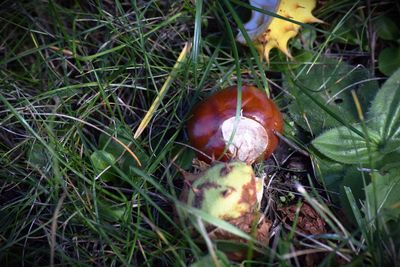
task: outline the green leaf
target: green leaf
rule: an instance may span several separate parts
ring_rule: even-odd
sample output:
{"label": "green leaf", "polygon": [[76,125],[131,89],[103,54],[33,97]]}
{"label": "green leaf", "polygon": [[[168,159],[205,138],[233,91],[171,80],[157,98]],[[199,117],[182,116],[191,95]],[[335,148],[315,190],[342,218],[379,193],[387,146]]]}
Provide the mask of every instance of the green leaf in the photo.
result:
{"label": "green leaf", "polygon": [[[349,188],[352,191],[353,197],[356,200],[354,204],[358,205],[360,201],[365,199],[363,177],[362,172],[355,165],[347,165],[335,162],[325,158],[315,157],[315,166],[318,166],[318,177],[323,180],[325,186],[333,202],[341,207],[344,211],[346,215],[350,220],[355,219],[351,209],[351,205],[345,193],[345,187]],[[369,175],[364,175],[367,184],[370,182]]]}
{"label": "green leaf", "polygon": [[378,66],[380,71],[384,74],[388,76],[392,75],[399,67],[400,69],[400,47],[398,46],[396,47],[390,47],[386,48],[380,52],[378,59]]}
{"label": "green leaf", "polygon": [[383,39],[384,40],[395,40],[400,37],[400,33],[399,35],[400,30],[396,24],[393,20],[386,16],[383,16],[376,20],[374,24],[379,38]]}
{"label": "green leaf", "polygon": [[[369,164],[371,160],[374,161],[380,160],[382,156],[378,149],[377,140],[379,136],[376,132],[368,129],[368,135],[370,139],[370,142],[350,130],[347,127],[343,126],[329,130],[313,140],[312,144],[324,155],[336,161],[347,164]],[[360,130],[362,127],[356,126],[355,128]]]}
{"label": "green leaf", "polygon": [[240,229],[226,221],[215,217],[206,212],[203,211],[186,205],[182,205],[181,203],[177,203],[178,206],[183,207],[184,207],[185,211],[183,212],[187,212],[195,216],[188,217],[193,220],[194,220],[196,215],[197,216],[199,217],[207,223],[211,224],[219,228],[235,235],[246,240],[253,240],[254,242],[254,238]]}
{"label": "green leaf", "polygon": [[350,208],[352,221],[358,222],[356,224],[360,230],[363,235],[366,236],[368,231],[366,227],[366,221],[363,217],[361,213],[361,210],[358,204],[359,200],[355,198],[350,187],[348,187],[344,186],[343,189],[345,196],[343,196],[343,199],[346,195],[347,199],[347,203],[349,204]]}
{"label": "green leaf", "polygon": [[102,133],[99,138],[99,149],[103,150],[113,155],[117,159],[120,166],[123,171],[129,171],[130,166],[138,166],[136,161],[123,147],[109,136],[116,138],[130,148],[135,154],[139,159],[144,166],[149,159],[149,157],[139,141],[134,139],[130,129],[126,129],[126,127],[121,123],[117,121],[116,126],[110,134],[106,134]]}
{"label": "green leaf", "polygon": [[348,167],[348,165],[341,164],[326,158],[316,157],[314,159],[314,165],[317,166],[318,177],[323,183],[330,195],[334,203],[339,203],[340,199],[339,197],[340,187],[342,183],[345,174]]}
{"label": "green leaf", "polygon": [[114,223],[119,222],[125,220],[128,216],[129,210],[126,205],[115,205],[99,199],[97,199],[98,211],[99,209],[99,214],[103,220]]}
{"label": "green leaf", "polygon": [[400,69],[399,69],[385,82],[373,101],[371,107],[369,111],[368,117],[370,120],[369,127],[377,131],[380,136],[380,139],[383,145],[391,139],[400,139]]}
{"label": "green leaf", "polygon": [[376,216],[383,219],[384,223],[390,220],[395,220],[399,218],[400,214],[400,169],[392,169],[391,171],[384,175],[377,173],[373,173],[372,182],[366,187],[366,191],[368,204],[368,213],[373,219]]}
{"label": "green leaf", "polygon": [[381,161],[379,163],[380,170],[385,172],[393,168],[400,168],[400,151],[396,151],[398,152],[393,152],[386,154],[385,155]]}
{"label": "green leaf", "polygon": [[101,150],[96,150],[98,151],[93,152],[90,158],[92,162],[94,168],[96,172],[96,176],[101,174],[102,179],[106,181],[107,181],[111,180],[114,176],[113,172],[111,167],[116,161],[115,157],[111,154],[105,151]]}
{"label": "green leaf", "polygon": [[304,50],[303,49],[312,51],[314,49],[313,46],[314,46],[317,34],[316,35],[316,30],[312,29],[302,29],[301,34],[301,38],[297,38],[292,41],[291,44],[292,48],[296,48],[300,50]]}
{"label": "green leaf", "polygon": [[381,149],[379,150],[384,154],[389,154],[393,152],[396,153],[400,152],[400,139],[396,138],[392,138],[388,140],[383,144]]}
{"label": "green leaf", "polygon": [[289,106],[289,111],[290,115],[299,126],[315,135],[320,134],[325,129],[343,125],[316,104],[314,100],[307,96],[304,91],[310,93],[315,100],[325,104],[325,110],[329,110],[334,113],[339,115],[349,123],[358,122],[358,117],[353,98],[351,94],[351,90],[355,90],[359,98],[363,110],[366,110],[371,100],[377,91],[378,85],[376,81],[371,79],[369,72],[365,69],[355,67],[339,61],[335,59],[323,58],[310,68],[309,66],[301,68],[295,69],[296,80],[292,82],[290,77],[285,77],[285,86],[296,99]]}
{"label": "green leaf", "polygon": [[[215,263],[212,258],[211,255],[206,255],[197,261],[191,264],[190,267],[208,267],[215,266]],[[233,265],[229,264],[229,261],[227,257],[223,252],[219,251],[215,251],[216,256],[219,263],[221,267],[226,267],[231,266]]]}
{"label": "green leaf", "polygon": [[[360,201],[365,200],[364,183],[363,179],[365,179],[365,184],[368,184],[370,181],[370,177],[369,173],[365,172],[364,173],[358,168],[354,166],[348,166],[346,173],[343,178],[340,188],[339,195],[341,207],[342,207],[349,219],[353,220],[355,219],[353,211],[352,206],[356,205],[359,209]],[[346,193],[346,188],[350,189],[352,193],[352,196],[355,201],[354,203],[350,203]]]}
{"label": "green leaf", "polygon": [[[115,157],[117,158],[123,154],[125,150],[124,147],[119,144],[115,141],[108,135],[104,133],[101,133],[99,137],[99,149],[106,151],[111,154]],[[126,145],[129,145],[129,139],[122,135],[120,133],[117,129],[116,131],[117,133],[113,135],[112,133],[109,135],[115,136],[120,141]]]}
{"label": "green leaf", "polygon": [[51,160],[47,149],[43,145],[39,143],[34,143],[28,153],[28,162],[33,165],[40,168],[44,168],[49,164],[50,160]]}
{"label": "green leaf", "polygon": [[365,29],[365,21],[362,19],[355,16],[350,16],[342,23],[340,23],[340,27],[335,28],[335,33],[333,37],[327,35],[326,38],[332,38],[332,41],[335,42],[345,44],[355,45],[359,46],[359,50],[368,50],[368,41]]}
{"label": "green leaf", "polygon": [[195,157],[195,152],[191,149],[184,147],[174,147],[171,152],[171,156],[170,156],[178,166],[184,170],[188,170],[193,167],[193,163],[192,162]]}
{"label": "green leaf", "polygon": [[291,51],[293,58],[290,62],[289,64],[282,64],[279,62],[285,62],[286,60],[286,56],[279,52],[273,49],[270,53],[270,57],[271,59],[275,59],[276,64],[275,62],[271,60],[270,70],[273,71],[283,72],[287,72],[289,68],[290,69],[293,70],[300,67],[304,66],[304,62],[309,62],[313,60],[314,53],[303,49],[292,49]]}

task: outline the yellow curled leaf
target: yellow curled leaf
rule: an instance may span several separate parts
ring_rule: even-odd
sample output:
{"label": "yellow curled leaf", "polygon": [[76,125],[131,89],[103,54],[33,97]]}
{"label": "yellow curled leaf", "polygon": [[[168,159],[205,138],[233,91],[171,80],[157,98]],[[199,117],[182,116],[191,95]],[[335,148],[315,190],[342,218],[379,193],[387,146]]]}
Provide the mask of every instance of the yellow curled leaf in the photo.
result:
{"label": "yellow curled leaf", "polygon": [[[288,41],[295,36],[296,36],[301,26],[300,25],[284,19],[267,15],[253,9],[251,18],[244,26],[260,55],[268,61],[270,49],[277,48],[290,58],[292,57],[287,47]],[[250,0],[250,4],[255,7],[268,11],[273,12],[282,17],[301,23],[313,23],[318,22],[323,22],[312,15],[312,11],[316,5],[316,0],[280,0]],[[241,32],[237,35],[237,39],[240,43],[247,44]]]}

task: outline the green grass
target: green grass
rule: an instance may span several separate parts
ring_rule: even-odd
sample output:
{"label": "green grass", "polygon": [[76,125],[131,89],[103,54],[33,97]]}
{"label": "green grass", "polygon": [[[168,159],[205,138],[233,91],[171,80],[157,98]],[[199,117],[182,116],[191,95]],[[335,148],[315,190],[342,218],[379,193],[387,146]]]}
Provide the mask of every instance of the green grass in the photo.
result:
{"label": "green grass", "polygon": [[[258,244],[248,235],[227,223],[216,219],[179,201],[179,195],[183,185],[181,169],[192,172],[193,149],[189,147],[185,126],[192,107],[207,95],[229,85],[252,83],[268,92],[286,114],[290,103],[298,97],[287,90],[283,76],[292,77],[292,67],[296,64],[306,72],[324,55],[335,55],[352,64],[363,64],[375,71],[374,66],[359,48],[370,45],[372,41],[361,36],[360,43],[348,45],[338,42],[338,31],[351,19],[362,20],[380,6],[378,2],[331,1],[317,10],[317,16],[326,21],[325,25],[306,26],[308,32],[316,35],[307,51],[312,56],[301,60],[303,42],[293,40],[290,45],[297,61],[289,61],[276,51],[272,53],[270,65],[260,60],[254,46],[244,47],[235,42],[236,24],[242,29],[241,14],[248,6],[234,5],[239,1],[52,1],[2,1],[0,8],[0,266],[56,265],[103,266],[185,266],[200,260],[216,263],[222,249],[236,244],[213,243],[208,237],[203,222],[212,223],[247,240],[258,256],[244,262],[249,266],[301,266],[305,261],[304,255],[324,251],[320,264],[360,262],[377,266],[396,261],[395,251],[400,250],[380,236],[373,236],[359,210],[358,202],[347,189],[357,221],[363,227],[359,229],[342,216],[339,205],[331,201],[316,173],[316,166],[309,167],[309,157],[300,156],[293,147],[297,146],[314,157],[320,155],[309,146],[312,136],[296,125],[290,116],[285,114],[285,136],[293,146],[283,145],[284,149],[274,159],[258,164],[256,170],[258,175],[268,171],[266,209],[265,214],[273,222],[270,245]],[[287,205],[281,197],[288,197],[290,193],[296,196],[289,204],[305,198],[327,224],[328,232],[320,236],[304,235],[283,217],[278,208]],[[197,228],[177,217],[179,212],[189,212]],[[186,43],[193,46],[178,65],[177,60]],[[320,104],[327,116],[340,121],[342,117]],[[94,160],[93,153],[100,150],[113,154],[111,161],[105,153]],[[140,135],[134,135],[147,113],[148,119]],[[108,166],[103,172],[96,160]],[[298,171],[295,164],[298,157],[301,167]],[[295,185],[299,182],[305,185],[298,190]],[[348,12],[352,8],[359,12]]]}

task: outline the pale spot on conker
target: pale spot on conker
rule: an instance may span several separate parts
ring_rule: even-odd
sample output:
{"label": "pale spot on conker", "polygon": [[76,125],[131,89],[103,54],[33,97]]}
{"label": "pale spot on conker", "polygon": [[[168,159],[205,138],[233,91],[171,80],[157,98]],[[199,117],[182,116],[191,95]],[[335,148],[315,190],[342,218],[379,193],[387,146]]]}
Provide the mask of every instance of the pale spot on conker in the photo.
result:
{"label": "pale spot on conker", "polygon": [[[234,132],[232,141],[228,147],[229,152],[235,156],[240,160],[246,162],[253,162],[262,156],[266,149],[269,141],[267,132],[265,128],[261,124],[254,120],[246,117],[240,117],[237,121],[235,117],[231,117],[223,122],[221,128],[223,138],[226,144],[228,144],[231,137]],[[235,127],[236,129],[235,133],[234,131]]]}

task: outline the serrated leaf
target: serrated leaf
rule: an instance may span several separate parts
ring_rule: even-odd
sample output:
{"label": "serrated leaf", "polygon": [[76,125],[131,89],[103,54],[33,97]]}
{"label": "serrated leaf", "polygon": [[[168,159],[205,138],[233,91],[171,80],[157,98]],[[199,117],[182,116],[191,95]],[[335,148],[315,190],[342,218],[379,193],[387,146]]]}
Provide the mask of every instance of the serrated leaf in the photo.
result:
{"label": "serrated leaf", "polygon": [[370,120],[369,127],[373,129],[379,133],[381,141],[384,145],[389,139],[400,139],[400,72],[399,68],[383,85],[381,89],[380,89],[372,103],[368,116]]}
{"label": "serrated leaf", "polygon": [[371,79],[369,72],[365,69],[357,68],[335,59],[323,58],[313,66],[310,70],[302,68],[296,69],[298,78],[293,83],[290,77],[285,77],[285,85],[296,98],[289,106],[289,112],[294,121],[304,129],[315,135],[319,134],[325,129],[343,125],[317,105],[314,100],[304,93],[304,89],[311,94],[313,98],[321,103],[325,103],[325,109],[329,110],[335,114],[340,114],[340,117],[351,123],[355,122],[359,119],[351,92],[351,90],[355,90],[359,98],[363,110],[366,110],[371,100],[374,96],[378,88],[377,82]]}
{"label": "serrated leaf", "polygon": [[367,214],[373,218],[378,215],[381,218],[386,222],[393,219],[395,220],[399,218],[400,214],[400,169],[392,169],[388,174],[382,175],[378,173],[373,173],[373,180],[366,188],[366,192],[368,196],[367,200],[369,209]]}
{"label": "serrated leaf", "polygon": [[378,66],[380,71],[384,74],[388,76],[392,75],[399,67],[400,69],[400,48],[399,46],[397,47],[390,47],[386,48],[380,52],[378,59]]}
{"label": "serrated leaf", "polygon": [[[370,140],[369,142],[364,138],[344,126],[332,129],[315,138],[312,143],[322,154],[336,161],[347,164],[355,164],[359,163],[364,164],[369,164],[370,160],[375,161],[379,160],[382,156],[378,149],[377,141],[379,136],[376,132],[369,130],[368,133]],[[356,126],[355,129],[361,130],[362,127]]]}
{"label": "serrated leaf", "polygon": [[[293,120],[301,127],[305,130],[315,135],[319,134],[325,129],[341,125],[335,119],[331,117],[326,113],[321,110],[315,102],[306,96],[300,94],[296,101],[292,102],[289,106],[289,112]],[[334,113],[339,114],[340,112],[336,107],[327,105]],[[313,95],[317,100],[321,102],[325,102],[323,98],[317,95]],[[351,118],[351,122],[355,121],[355,119]],[[345,116],[348,118],[351,116]]]}

